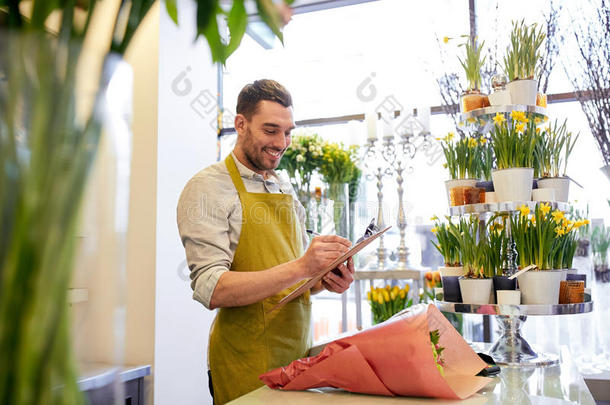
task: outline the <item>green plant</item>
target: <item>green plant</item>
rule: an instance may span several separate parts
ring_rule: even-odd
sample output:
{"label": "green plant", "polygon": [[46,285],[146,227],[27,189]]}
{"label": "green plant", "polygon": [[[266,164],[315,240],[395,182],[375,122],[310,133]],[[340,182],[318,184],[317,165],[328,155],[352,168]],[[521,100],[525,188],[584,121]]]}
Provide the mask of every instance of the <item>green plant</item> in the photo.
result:
{"label": "green plant", "polygon": [[527,117],[524,112],[514,111],[510,113],[511,119],[509,123],[502,114],[497,114],[493,119],[495,123],[491,133],[491,141],[498,170],[517,167],[534,167],[536,144],[537,139],[536,134],[536,126],[535,122]]}
{"label": "green plant", "polygon": [[441,144],[446,161],[444,165],[449,171],[451,179],[462,179],[469,178],[473,179],[480,178],[484,173],[488,157],[485,152],[487,148],[485,145],[487,142],[485,138],[469,137],[465,137],[453,142],[454,134],[450,133],[444,138],[438,138]]}
{"label": "green plant", "polygon": [[542,28],[538,29],[537,24],[527,25],[523,20],[518,23],[513,21],[513,26],[510,38],[510,45],[507,50],[504,60],[504,68],[509,80],[526,79],[533,79],[537,74],[537,65],[541,58],[540,49],[547,35]]}
{"label": "green plant", "polygon": [[468,90],[479,90],[481,83],[481,70],[485,63],[486,56],[481,57],[482,52],[484,45],[484,41],[479,45],[476,44],[476,38],[469,37],[467,41],[459,46],[465,46],[465,57],[464,59],[457,57],[464,70],[468,84]]}
{"label": "green plant", "polygon": [[610,246],[610,227],[596,226],[592,232],[591,241],[592,252],[593,252],[595,262],[596,265],[606,269],[608,268],[608,250]]}
{"label": "green plant", "polygon": [[413,303],[412,299],[408,298],[409,286],[408,284],[402,289],[397,286],[391,287],[387,285],[383,288],[371,288],[371,290],[367,292],[367,299],[369,302],[373,316],[373,324],[377,324],[385,321],[389,319],[395,314],[406,308],[410,307]]}
{"label": "green plant", "polygon": [[[100,34],[91,29],[100,2],[93,0],[52,1],[48,0],[0,0],[0,161],[0,328],[0,403],[13,405],[38,404],[80,404],[85,402],[76,381],[76,372],[71,349],[67,296],[76,246],[79,211],[89,173],[96,156],[101,130],[98,114],[103,110],[101,93],[89,109],[76,95],[77,79],[76,71],[83,53],[82,44],[87,37]],[[237,46],[247,22],[243,1],[235,1],[227,19],[234,37],[224,49],[216,25],[217,16],[225,14],[218,8],[219,0],[199,0],[197,16],[198,35],[204,35],[210,43],[213,59],[223,62]],[[139,26],[155,0],[122,1],[112,21],[113,30],[106,47],[111,55],[119,57],[126,52]],[[263,20],[277,28],[277,24],[267,16],[277,14],[271,0],[258,0],[257,4]],[[173,19],[177,21],[176,1],[166,0],[166,6]],[[50,30],[46,24],[57,20],[59,25]]]}
{"label": "green plant", "polygon": [[488,252],[487,242],[485,237],[479,238],[479,222],[477,217],[473,215],[467,219],[461,218],[458,224],[450,223],[448,228],[457,241],[460,249],[460,254],[466,277],[471,278],[486,278],[492,276],[491,269],[487,268],[487,260],[486,255]]}
{"label": "green plant", "polygon": [[310,194],[310,185],[312,176],[320,166],[323,160],[323,143],[321,138],[316,134],[295,134],[290,145],[286,150],[277,169],[286,171],[297,194],[301,197]]}
{"label": "green plant", "polygon": [[358,158],[358,145],[352,145],[347,148],[341,143],[323,142],[322,148],[323,154],[318,170],[323,181],[328,184],[337,183],[349,183],[355,178],[361,174],[357,166]]}
{"label": "green plant", "polygon": [[509,239],[506,233],[506,228],[505,224],[506,220],[505,216],[499,214],[489,219],[486,228],[486,233],[484,236],[487,249],[486,257],[487,261],[486,268],[491,276],[501,276],[503,273],[502,267],[503,261],[503,256],[508,244]]}
{"label": "green plant", "polygon": [[460,250],[459,243],[455,236],[450,231],[451,221],[451,217],[447,217],[448,223],[442,222],[435,216],[431,219],[436,222],[431,231],[436,236],[437,242],[431,241],[433,245],[439,252],[442,256],[446,266],[460,266],[461,264]]}
{"label": "green plant", "polygon": [[547,203],[536,204],[534,212],[530,216],[530,208],[524,205],[519,208],[519,212],[511,216],[511,232],[517,247],[519,264],[522,268],[534,264],[539,270],[571,268],[573,259],[578,243],[578,234],[577,229],[587,224],[587,220],[580,219],[575,221],[567,218],[564,212],[557,210],[552,211]]}
{"label": "green plant", "polygon": [[568,160],[577,139],[580,135],[573,136],[573,134],[567,130],[567,119],[561,125],[556,121],[551,125],[547,126],[542,132],[537,130],[535,151],[536,157],[536,169],[535,174],[539,177],[558,177],[562,174],[566,174]]}

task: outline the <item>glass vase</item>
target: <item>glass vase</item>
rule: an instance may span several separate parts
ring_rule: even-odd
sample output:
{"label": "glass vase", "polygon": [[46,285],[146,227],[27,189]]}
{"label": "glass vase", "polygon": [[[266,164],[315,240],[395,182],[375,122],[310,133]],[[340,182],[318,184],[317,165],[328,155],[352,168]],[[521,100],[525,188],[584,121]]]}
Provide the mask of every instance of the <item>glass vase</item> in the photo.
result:
{"label": "glass vase", "polygon": [[328,186],[328,197],[333,203],[332,208],[333,218],[335,230],[335,234],[349,239],[349,188],[347,183],[330,183]]}

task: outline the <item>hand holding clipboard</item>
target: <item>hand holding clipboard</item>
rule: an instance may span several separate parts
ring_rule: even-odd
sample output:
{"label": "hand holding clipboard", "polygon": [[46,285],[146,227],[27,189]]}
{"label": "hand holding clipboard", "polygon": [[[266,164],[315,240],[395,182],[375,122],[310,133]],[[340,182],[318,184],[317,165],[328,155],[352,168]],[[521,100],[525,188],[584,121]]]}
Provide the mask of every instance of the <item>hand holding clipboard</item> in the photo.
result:
{"label": "hand holding clipboard", "polygon": [[361,251],[361,250],[392,227],[389,226],[382,230],[378,230],[373,220],[366,230],[364,236],[358,239],[357,243],[346,252],[333,261],[321,271],[287,296],[280,300],[278,304],[269,311],[270,312],[280,308],[288,302],[299,296],[319,282],[326,274],[351,257]]}

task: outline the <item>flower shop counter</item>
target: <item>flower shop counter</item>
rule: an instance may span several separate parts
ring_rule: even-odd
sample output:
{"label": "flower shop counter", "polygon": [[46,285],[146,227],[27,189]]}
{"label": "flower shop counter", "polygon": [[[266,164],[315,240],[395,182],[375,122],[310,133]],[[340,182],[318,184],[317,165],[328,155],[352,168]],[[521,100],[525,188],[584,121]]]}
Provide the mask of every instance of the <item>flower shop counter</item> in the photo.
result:
{"label": "flower shop counter", "polygon": [[[406,397],[391,397],[357,394],[331,388],[315,389],[304,391],[287,391],[273,390],[265,386],[251,392],[231,402],[230,405],[278,405],[289,404],[294,405],[327,404],[348,404],[352,405],[377,404],[424,404],[428,403],[443,404],[504,404],[508,405],[519,404],[551,404],[555,405],[574,404],[595,405],[595,402],[584,380],[572,360],[567,347],[562,347],[560,355],[560,363],[554,366],[546,367],[502,367],[502,371],[494,380],[473,396],[461,401]],[[475,350],[482,351],[490,348],[483,344],[478,344]]]}

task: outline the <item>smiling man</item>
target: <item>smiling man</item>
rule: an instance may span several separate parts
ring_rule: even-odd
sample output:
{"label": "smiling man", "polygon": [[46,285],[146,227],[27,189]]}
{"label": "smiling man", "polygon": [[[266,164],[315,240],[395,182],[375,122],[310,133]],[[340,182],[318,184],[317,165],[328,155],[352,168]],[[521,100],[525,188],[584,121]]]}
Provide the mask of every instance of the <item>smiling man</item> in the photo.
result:
{"label": "smiling man", "polygon": [[270,369],[277,368],[306,355],[310,346],[311,295],[323,289],[338,293],[344,292],[353,280],[353,264],[351,260],[326,275],[320,283],[309,292],[272,313],[268,312],[279,300],[291,292],[302,280],[312,277],[350,247],[350,241],[333,235],[315,237],[308,246],[304,225],[305,212],[295,195],[289,181],[281,178],[274,172],[291,141],[291,131],[295,128],[291,96],[283,86],[273,80],[259,80],[244,87],[238,97],[235,126],[238,136],[236,146],[226,159],[200,171],[185,186],[178,205],[178,225],[191,273],[193,297],[209,309],[219,308],[210,336],[209,349],[210,384],[216,405],[225,403],[261,386],[258,376]]}

